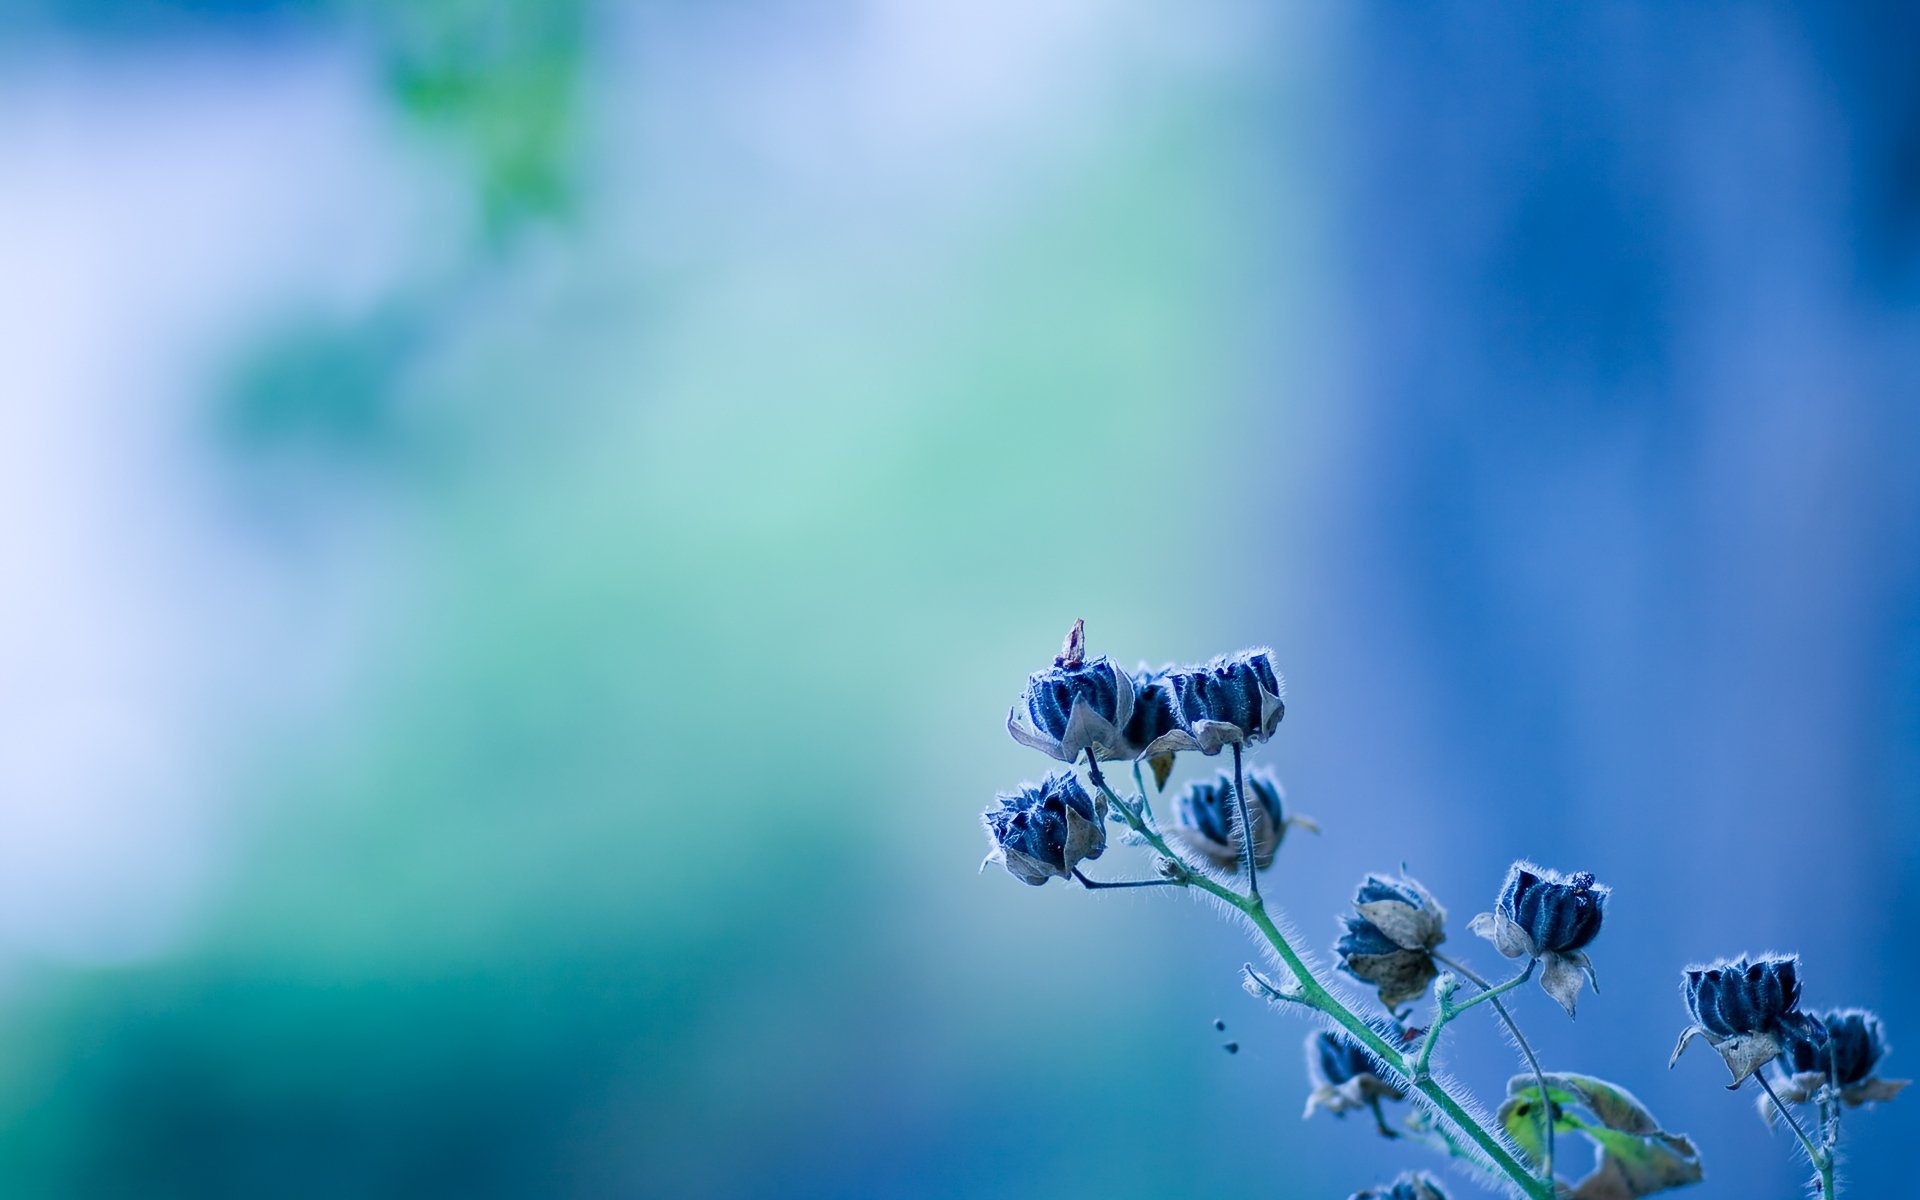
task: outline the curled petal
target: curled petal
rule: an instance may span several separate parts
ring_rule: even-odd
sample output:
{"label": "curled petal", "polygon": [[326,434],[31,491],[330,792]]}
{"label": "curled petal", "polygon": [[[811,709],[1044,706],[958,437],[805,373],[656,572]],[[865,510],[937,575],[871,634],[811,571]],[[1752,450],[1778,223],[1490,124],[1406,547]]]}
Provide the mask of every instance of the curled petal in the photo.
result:
{"label": "curled petal", "polygon": [[1736,1088],[1763,1066],[1778,1057],[1781,1051],[1781,1041],[1771,1033],[1744,1034],[1719,1038],[1701,1026],[1695,1025],[1684,1030],[1670,1058],[1670,1069],[1690,1041],[1697,1036],[1706,1039],[1726,1064],[1733,1076],[1729,1089]]}
{"label": "curled petal", "polygon": [[1506,958],[1539,957],[1538,950],[1524,928],[1503,914],[1494,912],[1478,914],[1469,924],[1470,931],[1488,941]]}

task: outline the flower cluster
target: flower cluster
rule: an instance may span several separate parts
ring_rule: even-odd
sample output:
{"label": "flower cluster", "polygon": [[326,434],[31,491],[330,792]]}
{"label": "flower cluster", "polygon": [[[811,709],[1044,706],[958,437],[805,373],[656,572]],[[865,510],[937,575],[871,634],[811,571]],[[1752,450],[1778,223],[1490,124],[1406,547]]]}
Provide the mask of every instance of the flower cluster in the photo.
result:
{"label": "flower cluster", "polygon": [[[1076,621],[1051,665],[1032,674],[1008,715],[1007,728],[1015,740],[1068,764],[1085,758],[1095,783],[1102,786],[1099,762],[1149,759],[1162,783],[1175,753],[1189,750],[1215,756],[1225,747],[1260,743],[1272,735],[1283,716],[1282,682],[1267,650],[1255,649],[1218,657],[1203,665],[1126,673],[1106,658],[1087,656],[1083,622]],[[1090,797],[1070,771],[1003,796],[981,818],[993,846],[986,861],[1003,863],[1014,876],[1035,886],[1053,878],[1073,878],[1078,862],[1098,857],[1105,846],[1106,793]],[[1176,800],[1173,836],[1196,857],[1227,868],[1237,864],[1239,844],[1236,815],[1244,798],[1256,871],[1269,866],[1290,824],[1318,828],[1309,820],[1284,814],[1285,792],[1273,776],[1256,770],[1247,779],[1246,797],[1236,797],[1233,774],[1193,785]],[[1189,868],[1166,858],[1162,864],[1173,873]]]}
{"label": "flower cluster", "polygon": [[[1077,622],[1049,666],[1031,674],[1006,719],[1012,737],[1068,766],[1002,796],[982,817],[994,861],[1027,885],[1073,879],[1086,889],[1172,887],[1200,890],[1269,944],[1287,973],[1276,981],[1244,965],[1247,990],[1278,1008],[1317,1011],[1331,1026],[1306,1038],[1307,1113],[1370,1111],[1379,1133],[1477,1163],[1529,1200],[1635,1200],[1701,1181],[1700,1155],[1686,1135],[1668,1132],[1626,1088],[1595,1076],[1547,1068],[1522,1031],[1514,993],[1533,979],[1571,1018],[1583,988],[1598,985],[1590,952],[1606,923],[1611,890],[1588,872],[1560,873],[1523,860],[1510,864],[1489,911],[1474,916],[1469,929],[1520,967],[1510,978],[1490,981],[1455,953],[1445,953],[1447,909],[1411,874],[1369,874],[1358,884],[1335,947],[1339,970],[1374,988],[1384,1014],[1354,1005],[1292,944],[1282,915],[1268,908],[1259,885],[1292,825],[1318,826],[1288,812],[1286,792],[1271,774],[1242,764],[1243,749],[1271,739],[1284,715],[1282,679],[1264,648],[1218,657],[1203,664],[1128,671],[1086,652],[1083,623]],[[1832,1200],[1840,1111],[1894,1098],[1908,1083],[1876,1074],[1889,1049],[1880,1019],[1858,1008],[1802,1013],[1799,958],[1772,954],[1686,968],[1681,993],[1692,1021],[1673,1051],[1673,1063],[1695,1037],[1707,1040],[1732,1071],[1734,1088],[1758,1073],[1766,1119],[1787,1118],[1819,1176],[1815,1187]],[[1474,1009],[1497,1016],[1526,1064],[1491,1120],[1431,1065],[1445,1030]],[[1125,825],[1125,842],[1156,854],[1151,878],[1096,881],[1079,870],[1107,849],[1106,820]],[[1215,756],[1230,746],[1233,770],[1189,783],[1157,817],[1141,768],[1163,789],[1179,752]],[[1350,1200],[1446,1200],[1430,1176],[1408,1174]],[[1596,1148],[1591,1171],[1570,1183],[1561,1176],[1554,1139],[1578,1133]],[[1102,773],[1102,763],[1132,761],[1137,794],[1116,792]],[[1818,1145],[1788,1106],[1819,1104]],[[1403,1008],[1433,991],[1433,1017],[1417,1028]],[[1398,1129],[1389,1126],[1383,1105],[1420,1097]]]}
{"label": "flower cluster", "polygon": [[1033,673],[1008,715],[1007,730],[1019,742],[1068,763],[1089,752],[1098,760],[1130,760],[1196,750],[1211,757],[1227,746],[1262,742],[1271,736],[1284,716],[1283,683],[1265,648],[1215,658],[1204,665],[1142,669],[1129,676],[1105,657],[1085,658],[1083,624],[1078,622],[1050,668]]}

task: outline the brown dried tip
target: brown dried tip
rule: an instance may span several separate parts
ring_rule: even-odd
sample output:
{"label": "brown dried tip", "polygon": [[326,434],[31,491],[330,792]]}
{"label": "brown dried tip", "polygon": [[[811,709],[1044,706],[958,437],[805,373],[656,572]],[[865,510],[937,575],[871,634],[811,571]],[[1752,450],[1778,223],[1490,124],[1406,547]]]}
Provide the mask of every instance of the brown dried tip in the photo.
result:
{"label": "brown dried tip", "polygon": [[1061,652],[1054,661],[1054,666],[1059,668],[1074,669],[1084,665],[1085,657],[1084,619],[1076,619],[1063,643]]}

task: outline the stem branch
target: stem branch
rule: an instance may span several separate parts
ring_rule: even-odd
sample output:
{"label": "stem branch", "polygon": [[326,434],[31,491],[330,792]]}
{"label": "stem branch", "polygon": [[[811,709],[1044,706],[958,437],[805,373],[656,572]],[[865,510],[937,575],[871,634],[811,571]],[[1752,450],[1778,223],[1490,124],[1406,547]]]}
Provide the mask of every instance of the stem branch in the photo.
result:
{"label": "stem branch", "polygon": [[[1097,763],[1089,754],[1089,777],[1123,818],[1156,852],[1184,868],[1181,874],[1186,885],[1209,893],[1242,913],[1268,943],[1294,977],[1299,990],[1297,998],[1335,1021],[1355,1040],[1421,1094],[1530,1200],[1557,1200],[1553,1183],[1536,1178],[1499,1137],[1474,1117],[1437,1079],[1415,1070],[1407,1058],[1323,985],[1271,918],[1257,893],[1242,894],[1224,885],[1174,852],[1161,835],[1107,785]],[[1531,965],[1521,977],[1496,991],[1519,985],[1531,973]],[[1460,1006],[1460,1011],[1491,995],[1490,990]],[[1242,841],[1250,855],[1250,838]]]}
{"label": "stem branch", "polygon": [[[1534,1050],[1503,1002],[1494,997],[1492,1005],[1520,1049],[1535,1078],[1540,1094],[1542,1106],[1541,1118],[1544,1153],[1542,1175],[1549,1182],[1554,1178],[1555,1138],[1554,1106],[1549,1093],[1544,1074]],[[1492,986],[1488,980],[1466,965],[1448,956],[1436,952],[1434,958],[1485,992],[1491,992]]]}

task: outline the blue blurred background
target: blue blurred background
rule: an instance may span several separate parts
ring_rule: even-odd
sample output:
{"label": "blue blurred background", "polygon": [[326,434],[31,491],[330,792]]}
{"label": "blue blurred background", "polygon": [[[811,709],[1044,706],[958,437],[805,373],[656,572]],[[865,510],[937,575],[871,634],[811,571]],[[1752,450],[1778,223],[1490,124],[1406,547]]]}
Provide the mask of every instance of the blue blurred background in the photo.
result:
{"label": "blue blurred background", "polygon": [[[1810,1005],[1869,1004],[1919,1048],[1920,811],[1920,11],[1910,6],[1446,6],[884,0],[623,4],[592,0],[11,0],[0,23],[0,1190],[10,1196],[1338,1196],[1422,1160],[1352,1120],[1303,1122],[1302,1027],[1239,993],[1245,939],[1183,896],[1075,893],[978,873],[981,807],[1047,764],[1004,736],[1005,706],[1075,617],[1123,664],[1271,643],[1291,682],[1288,722],[1263,752],[1325,835],[1290,840],[1267,888],[1322,950],[1359,875],[1407,861],[1464,929],[1515,855],[1598,873],[1617,893],[1577,1025],[1532,991],[1517,1006],[1550,1066],[1609,1074],[1703,1148],[1707,1199],[1800,1195],[1790,1152],[1703,1051],[1668,1071],[1683,963],[1767,947],[1802,951]],[[1917,1112],[1911,1100],[1848,1120],[1844,1179],[1857,1194],[1903,1194]],[[1515,1066],[1492,1026],[1467,1025],[1448,1065],[1489,1096]]]}

